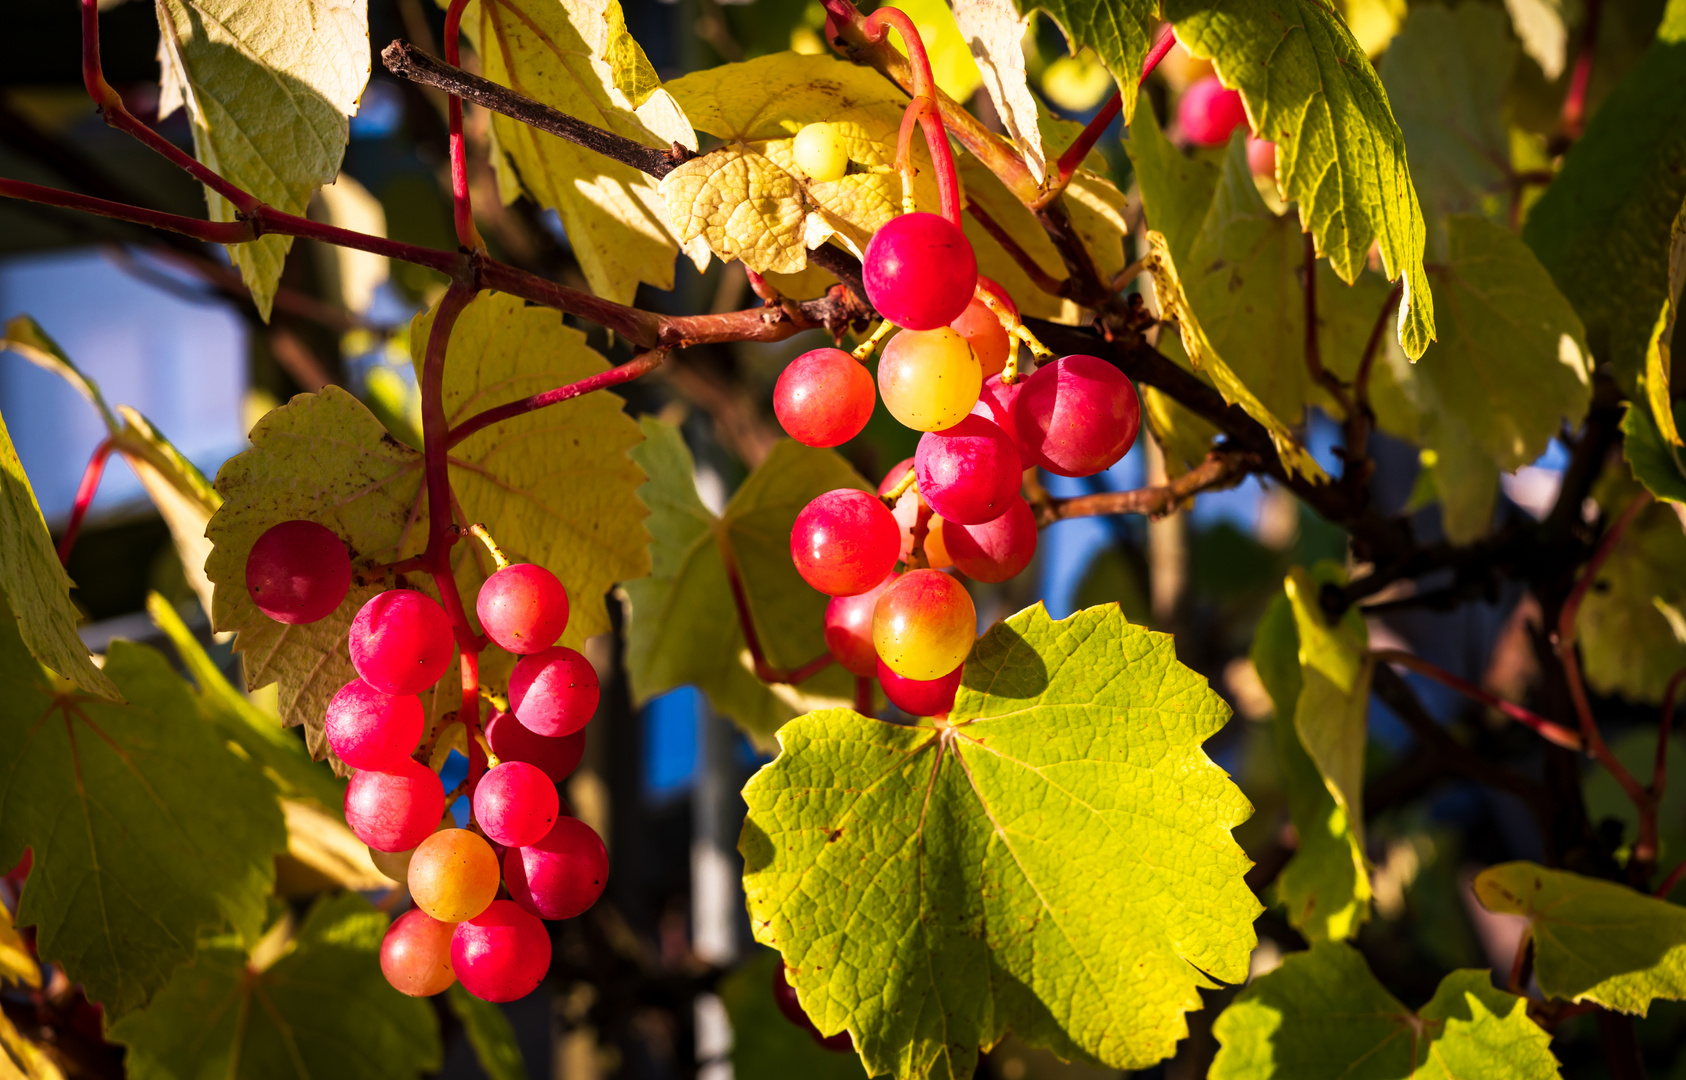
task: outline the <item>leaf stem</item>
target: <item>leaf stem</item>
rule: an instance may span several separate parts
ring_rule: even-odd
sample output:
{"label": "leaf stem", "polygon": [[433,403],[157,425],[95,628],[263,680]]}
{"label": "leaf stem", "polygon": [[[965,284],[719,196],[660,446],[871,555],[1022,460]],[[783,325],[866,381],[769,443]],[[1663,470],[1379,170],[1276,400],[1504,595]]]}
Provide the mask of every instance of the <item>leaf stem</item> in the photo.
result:
{"label": "leaf stem", "polygon": [[[1123,105],[1122,89],[1118,89],[1096,114],[1057,161],[1055,172],[1055,185],[1041,198],[1044,205],[1062,191],[1113,120],[1121,113]],[[1163,27],[1145,59],[1138,86],[1143,84],[1158,64],[1177,43],[1172,25],[1167,23]]]}
{"label": "leaf stem", "polygon": [[795,686],[830,666],[835,661],[829,652],[793,670],[787,671],[773,667],[766,658],[760,643],[741,578],[738,562],[725,529],[717,526],[716,537],[731,591],[741,631],[752,659],[754,674],[763,682]]}
{"label": "leaf stem", "polygon": [[[882,43],[891,27],[898,31],[907,49],[913,75],[912,100],[904,117],[901,141],[904,146],[910,141],[906,117],[916,116],[923,129],[935,169],[943,216],[958,229],[961,225],[960,216],[961,198],[956,168],[936,95],[940,93],[935,84],[925,46],[914,22],[900,8],[881,7],[861,23],[861,30],[867,41],[876,44]],[[899,161],[905,160],[904,169],[911,170],[911,160],[898,155]],[[904,171],[904,180],[910,173]]]}
{"label": "leaf stem", "polygon": [[628,382],[656,369],[661,363],[665,354],[659,350],[642,353],[623,364],[578,381],[482,411],[462,421],[450,429],[446,438],[446,449],[454,447],[469,437],[489,426],[598,390]]}
{"label": "leaf stem", "polygon": [[113,448],[113,438],[107,437],[98,444],[88,462],[78,487],[70,517],[65,532],[58,545],[57,554],[62,566],[66,565],[88,510],[100,484],[110,454]]}
{"label": "leaf stem", "polygon": [[1582,750],[1582,739],[1576,733],[1525,708],[1502,698],[1443,669],[1413,654],[1399,650],[1383,649],[1370,651],[1370,655],[1377,661],[1396,664],[1430,678],[1472,699],[1502,712],[1512,719],[1528,727],[1553,744],[1572,750]]}
{"label": "leaf stem", "polygon": [[[447,109],[454,224],[459,243],[466,249],[479,251],[486,248],[474,222],[467,170],[467,154],[464,133],[462,100],[458,95],[447,91]],[[451,0],[446,13],[443,33],[446,63],[460,67],[460,24],[462,13],[469,0]]]}
{"label": "leaf stem", "polygon": [[1344,418],[1350,418],[1354,411],[1352,400],[1348,395],[1346,387],[1339,378],[1325,368],[1321,360],[1316,293],[1316,273],[1317,255],[1314,234],[1308,231],[1303,236],[1304,257],[1302,270],[1303,282],[1305,335],[1304,342],[1305,364],[1314,381],[1328,392],[1342,409]]}
{"label": "leaf stem", "polygon": [[1595,59],[1603,2],[1599,0],[1588,0],[1580,43],[1571,77],[1570,84],[1561,108],[1560,121],[1563,136],[1570,140],[1578,139],[1583,132],[1586,100]]}
{"label": "leaf stem", "polygon": [[1659,898],[1666,899],[1686,876],[1686,859],[1684,859],[1672,869],[1652,894]]}

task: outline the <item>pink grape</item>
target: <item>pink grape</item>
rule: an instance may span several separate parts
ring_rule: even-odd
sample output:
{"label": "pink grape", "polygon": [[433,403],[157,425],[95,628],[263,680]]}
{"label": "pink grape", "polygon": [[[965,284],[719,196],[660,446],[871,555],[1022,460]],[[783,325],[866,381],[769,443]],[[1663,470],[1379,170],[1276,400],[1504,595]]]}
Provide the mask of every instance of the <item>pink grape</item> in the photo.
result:
{"label": "pink grape", "polygon": [[[927,517],[927,533],[924,545],[924,551],[929,569],[941,569],[953,565],[942,539],[942,516],[931,513],[929,505],[914,487],[903,493],[898,499],[892,511],[900,532],[899,560],[906,561],[910,558],[914,541],[913,532],[919,515],[923,511]],[[886,474],[877,491],[881,496],[886,494],[914,467],[914,458],[909,458],[899,463]]]}
{"label": "pink grape", "polygon": [[[986,379],[1003,371],[1012,347],[1012,339],[996,314],[975,294],[962,314],[950,323],[950,327],[965,339],[980,362],[983,375]],[[987,291],[1016,317],[1019,311],[1002,286],[986,276],[978,275],[978,286]]]}
{"label": "pink grape", "polygon": [[896,520],[880,499],[866,492],[844,488],[827,492],[810,501],[797,517],[790,538],[792,560],[805,581],[819,591],[834,596],[852,595],[866,591],[884,578],[895,565],[900,540]]}
{"label": "pink grape", "polygon": [[335,696],[327,707],[324,726],[326,739],[340,760],[357,769],[382,769],[397,766],[415,750],[425,727],[425,715],[421,700],[415,695],[392,696],[378,691],[359,678],[347,683]]}
{"label": "pink grape", "polygon": [[774,411],[785,432],[799,442],[812,447],[835,447],[857,436],[869,420],[876,401],[874,378],[864,365],[841,349],[826,347],[805,352],[790,363],[779,376],[774,391]]}
{"label": "pink grape", "polygon": [[992,521],[979,525],[962,525],[947,521],[943,528],[943,539],[958,571],[975,580],[987,583],[1004,582],[1017,575],[1029,564],[1035,553],[1038,539],[1038,530],[1033,512],[1023,498],[1015,498],[1004,513]]}
{"label": "pink grape", "polygon": [[538,735],[550,737],[566,736],[582,729],[592,718],[599,701],[600,685],[596,671],[585,657],[573,649],[556,646],[518,660],[512,672],[509,685],[510,704],[518,720]]}
{"label": "pink grape", "polygon": [[485,725],[485,733],[494,753],[505,762],[514,761],[526,762],[538,767],[555,783],[559,784],[566,780],[578,766],[583,755],[586,737],[583,729],[563,737],[546,737],[533,732],[510,713],[494,712]]}
{"label": "pink grape", "polygon": [[350,779],[344,798],[344,811],[347,824],[358,839],[370,847],[385,852],[400,852],[416,847],[431,834],[445,811],[444,791],[437,773],[414,761],[406,759],[388,771],[359,771]]}
{"label": "pink grape", "polygon": [[976,619],[975,607],[964,587],[950,575],[924,568],[903,574],[882,594],[874,608],[873,642],[881,660],[904,679],[929,680],[943,677],[963,662],[975,641]]}
{"label": "pink grape", "polygon": [[592,828],[575,817],[561,817],[545,837],[532,845],[509,849],[503,857],[504,882],[512,898],[524,909],[546,919],[571,919],[591,907],[602,893],[608,874],[607,853],[601,839]]}
{"label": "pink grape", "polygon": [[374,596],[364,605],[353,620],[348,637],[350,657],[355,670],[373,689],[395,696],[417,694],[437,683],[451,664],[454,640],[449,620],[439,604],[418,591],[396,588]]}
{"label": "pink grape", "polygon": [[913,716],[932,716],[945,714],[952,709],[963,671],[963,663],[948,674],[932,680],[917,680],[904,678],[879,659],[876,673],[886,697],[899,708]]}
{"label": "pink grape", "polygon": [[506,651],[520,655],[532,654],[554,645],[565,629],[569,618],[569,601],[565,586],[548,570],[535,564],[514,564],[494,572],[483,584],[476,599],[476,613],[483,629],[493,642]]}
{"label": "pink grape", "polygon": [[507,847],[519,847],[534,843],[549,833],[559,816],[559,800],[554,782],[539,768],[526,762],[506,761],[489,770],[479,781],[473,799],[474,816],[488,838]]}
{"label": "pink grape", "polygon": [[405,913],[393,922],[383,939],[379,954],[381,968],[388,982],[400,992],[413,997],[430,996],[444,991],[457,980],[451,962],[451,947],[455,924],[436,920],[422,911],[414,909]]}
{"label": "pink grape", "polygon": [[996,423],[976,415],[968,415],[954,426],[938,432],[928,432],[921,437],[914,460],[920,495],[946,521],[978,525],[1002,515],[1020,490],[1023,469],[1012,439]]}
{"label": "pink grape", "polygon": [[872,620],[876,601],[896,578],[892,575],[865,592],[849,596],[832,598],[827,605],[824,617],[824,637],[828,650],[840,665],[856,676],[871,677],[877,672],[878,658],[872,642]]}
{"label": "pink grape", "polygon": [[977,280],[976,253],[960,229],[937,214],[913,213],[894,217],[874,234],[866,249],[863,265],[863,281],[870,303],[884,318],[899,327],[919,331],[943,327],[960,317],[971,300]]}
{"label": "pink grape", "polygon": [[333,612],[345,598],[352,580],[351,562],[344,543],[329,529],[311,520],[295,519],[272,526],[257,539],[248,556],[245,569],[246,586],[250,597],[262,613],[275,621],[292,625],[313,623]]}
{"label": "pink grape", "polygon": [[1201,79],[1187,87],[1178,103],[1178,120],[1183,133],[1195,144],[1209,147],[1222,145],[1228,141],[1232,132],[1247,122],[1243,99],[1238,91],[1225,88],[1216,74]]}
{"label": "pink grape", "polygon": [[852,1040],[847,1030],[829,1037],[823,1036],[801,1007],[796,992],[788,981],[783,963],[776,966],[772,986],[773,996],[778,1009],[792,1024],[806,1032],[822,1047],[835,1052],[853,1052]]}
{"label": "pink grape", "polygon": [[1250,136],[1246,143],[1247,156],[1250,170],[1254,175],[1265,178],[1274,178],[1277,152],[1275,143]]}
{"label": "pink grape", "polygon": [[1013,441],[1015,448],[1019,450],[1022,464],[1029,465],[1018,434],[1015,413],[1017,401],[1028,377],[1022,377],[1011,385],[1004,384],[998,374],[987,379],[983,384],[978,401],[971,411],[972,415],[981,416],[993,422],[1005,432]]}
{"label": "pink grape", "polygon": [[508,900],[495,900],[478,917],[457,924],[451,944],[451,960],[458,979],[467,991],[484,1001],[505,1002],[521,999],[539,987],[549,969],[552,947],[548,933],[540,919]]}
{"label": "pink grape", "polygon": [[1020,442],[1025,451],[1026,461],[1061,476],[1080,477],[1103,471],[1121,459],[1134,443],[1140,425],[1140,404],[1135,390],[1128,378],[1101,358],[1076,354],[1042,366],[1025,381],[1014,410]]}

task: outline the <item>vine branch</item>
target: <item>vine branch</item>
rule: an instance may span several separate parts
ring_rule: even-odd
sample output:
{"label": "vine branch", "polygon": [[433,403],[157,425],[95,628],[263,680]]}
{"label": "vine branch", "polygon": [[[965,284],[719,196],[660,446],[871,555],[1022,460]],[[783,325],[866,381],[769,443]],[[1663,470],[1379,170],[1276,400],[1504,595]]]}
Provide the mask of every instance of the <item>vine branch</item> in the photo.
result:
{"label": "vine branch", "polygon": [[1139,513],[1154,518],[1165,516],[1199,493],[1223,488],[1239,481],[1257,466],[1257,457],[1250,452],[1220,448],[1211,451],[1199,465],[1176,479],[1165,484],[1121,492],[1109,492],[1059,499],[1047,498],[1045,492],[1032,506],[1039,528],[1058,521],[1077,517]]}
{"label": "vine branch", "polygon": [[1523,707],[1498,696],[1443,669],[1413,654],[1398,650],[1384,649],[1371,651],[1370,655],[1380,662],[1399,665],[1423,675],[1474,700],[1503,712],[1507,716],[1529,728],[1556,745],[1575,751],[1582,749],[1582,738],[1575,733]]}

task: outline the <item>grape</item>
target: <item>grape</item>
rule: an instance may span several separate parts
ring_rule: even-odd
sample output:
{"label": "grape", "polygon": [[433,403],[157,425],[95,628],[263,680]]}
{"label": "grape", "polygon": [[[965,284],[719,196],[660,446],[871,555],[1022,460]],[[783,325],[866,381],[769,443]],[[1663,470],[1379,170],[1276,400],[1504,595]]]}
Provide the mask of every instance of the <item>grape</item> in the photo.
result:
{"label": "grape", "polygon": [[976,406],[972,409],[971,414],[983,417],[993,422],[1007,434],[1020,454],[1021,464],[1028,466],[1030,463],[1018,434],[1015,410],[1016,404],[1026,380],[1022,378],[1011,385],[1003,384],[998,374],[985,380]]}
{"label": "grape", "polygon": [[1003,582],[1015,576],[1029,564],[1036,550],[1038,535],[1034,514],[1023,498],[1014,498],[1004,514],[989,522],[979,525],[962,525],[952,522],[944,523],[943,538],[958,570],[977,581],[988,583]]}
{"label": "grape", "polygon": [[[901,532],[900,539],[899,557],[904,562],[910,558],[913,544],[913,532],[921,509],[927,514],[927,533],[923,548],[929,569],[944,569],[952,564],[944,545],[941,533],[942,517],[930,513],[930,508],[914,486],[901,495],[892,511]],[[899,482],[913,466],[915,459],[909,458],[899,463],[885,476],[878,489],[880,495],[885,494]]]}
{"label": "grape", "polygon": [[895,565],[900,538],[895,518],[879,499],[866,492],[844,488],[827,492],[810,501],[797,516],[790,539],[792,560],[804,580],[818,591],[834,596],[855,595],[882,581]]}
{"label": "grape", "polygon": [[494,900],[479,916],[457,924],[451,944],[452,965],[460,982],[468,992],[485,1001],[506,1002],[525,997],[540,985],[549,969],[552,947],[548,933],[540,920],[509,900]]}
{"label": "grape", "polygon": [[556,646],[518,660],[509,678],[509,700],[517,719],[536,734],[549,737],[567,736],[583,728],[592,718],[599,701],[600,687],[596,671],[585,657],[573,649]]}
{"label": "grape", "polygon": [[873,641],[880,659],[901,677],[918,680],[931,680],[945,676],[964,661],[975,639],[976,617],[974,606],[964,587],[952,577],[936,570],[920,569],[904,574],[885,591],[874,608]]}
{"label": "grape", "polygon": [[1271,179],[1275,177],[1276,153],[1276,144],[1250,135],[1245,143],[1250,171],[1256,176]]}
{"label": "grape", "polygon": [[967,415],[956,426],[937,432],[928,432],[921,437],[914,462],[919,492],[935,512],[950,523],[981,524],[1000,516],[1017,496],[1022,482],[1022,467],[1013,440],[993,422],[978,415]]}
{"label": "grape", "polygon": [[440,681],[452,659],[453,637],[450,621],[438,603],[419,592],[407,589],[394,589],[376,595],[365,604],[353,620],[348,637],[350,657],[355,670],[373,689],[395,696],[416,694]]}
{"label": "grape", "polygon": [[[408,879],[408,870],[416,848],[411,848],[395,852],[384,852],[368,846],[368,853],[377,870],[384,876],[395,882],[406,883]],[[455,827],[454,817],[447,813],[441,819],[434,831]]]}
{"label": "grape", "polygon": [[826,347],[809,351],[796,358],[781,373],[774,390],[774,410],[784,431],[799,442],[812,447],[834,447],[858,435],[871,416],[876,399],[872,376],[864,366],[844,350]]}
{"label": "grape", "polygon": [[840,665],[857,676],[870,677],[878,670],[878,657],[872,643],[872,616],[877,600],[895,579],[892,574],[868,591],[859,594],[832,598],[827,605],[824,617],[824,636],[828,650]]}
{"label": "grape", "polygon": [[477,596],[476,612],[483,629],[491,640],[506,651],[520,655],[536,653],[555,644],[568,624],[569,602],[565,587],[549,570],[535,564],[514,564],[494,572],[483,584]]}
{"label": "grape", "polygon": [[1196,145],[1211,147],[1225,144],[1234,130],[1247,122],[1244,104],[1239,92],[1225,88],[1215,74],[1196,81],[1187,87],[1178,103],[1178,121],[1184,135]]}
{"label": "grape", "polygon": [[1135,390],[1127,377],[1105,361],[1093,356],[1071,355],[1039,368],[1025,381],[1013,411],[1025,460],[1055,474],[1070,477],[1088,476],[1106,469],[1123,457],[1135,441],[1140,421],[1140,404]]}
{"label": "grape", "polygon": [[923,432],[951,427],[971,411],[977,402],[982,383],[982,368],[963,336],[946,326],[930,331],[903,331],[894,335],[884,347],[877,373],[878,390],[886,408],[904,426]]}
{"label": "grape", "polygon": [[420,698],[415,695],[392,696],[376,690],[361,679],[354,679],[338,692],[327,707],[324,728],[327,741],[340,760],[357,769],[382,769],[398,765],[414,751],[423,733],[425,717]]}
{"label": "grape", "polygon": [[973,248],[960,229],[936,214],[912,213],[895,217],[877,231],[868,244],[863,261],[863,282],[870,303],[885,319],[904,329],[922,331],[945,327],[961,315],[972,298],[977,279],[977,264]]}
{"label": "grape", "polygon": [[[980,299],[974,296],[962,314],[950,323],[950,327],[965,338],[979,361],[985,379],[1002,372],[1012,347],[1011,336],[993,311]],[[1017,315],[1017,308],[1000,285],[981,274],[978,279],[979,287],[988,291],[1007,309]]]}
{"label": "grape", "polygon": [[602,840],[590,826],[572,816],[559,819],[549,833],[536,844],[508,850],[503,858],[504,881],[513,900],[523,908],[545,919],[564,919],[576,917],[593,905],[604,889],[608,872],[608,859]]}
{"label": "grape", "polygon": [[266,530],[253,545],[246,562],[246,586],[253,603],[268,617],[280,623],[295,625],[315,622],[336,610],[349,591],[352,575],[351,561],[343,543],[332,531],[313,521],[298,519],[280,523]]}
{"label": "grape", "polygon": [[344,812],[347,823],[354,835],[368,846],[384,852],[401,852],[415,847],[427,838],[445,812],[444,791],[437,773],[407,758],[388,771],[358,771],[349,781],[344,798]]}
{"label": "grape", "polygon": [[795,163],[802,173],[814,182],[827,182],[840,179],[846,174],[849,162],[847,146],[839,131],[831,123],[815,122],[804,126],[797,134],[793,142],[792,151]]}
{"label": "grape", "polygon": [[533,732],[510,713],[494,712],[485,725],[485,733],[493,752],[504,761],[521,761],[537,766],[555,783],[562,783],[577,767],[583,755],[586,737],[583,729],[562,737],[546,737]]}
{"label": "grape", "polygon": [[440,921],[419,910],[410,910],[392,923],[383,939],[379,954],[381,968],[388,982],[400,992],[413,997],[431,996],[447,989],[456,979],[450,958],[455,924]]}
{"label": "grape", "polygon": [[476,787],[473,800],[474,817],[490,840],[509,847],[520,847],[536,842],[548,833],[558,817],[559,802],[555,784],[541,769],[524,761],[502,762],[484,775]]}
{"label": "grape", "polygon": [[417,906],[435,918],[447,922],[460,922],[480,914],[497,895],[499,880],[498,856],[485,839],[465,829],[449,828],[432,834],[419,844],[411,860],[407,880],[409,889]]}
{"label": "grape", "polygon": [[886,697],[899,708],[913,716],[932,716],[945,714],[952,709],[963,671],[963,663],[947,675],[931,680],[917,680],[904,678],[879,659],[876,673]]}
{"label": "grape", "polygon": [[853,1052],[852,1040],[846,1030],[829,1037],[823,1036],[801,1007],[796,992],[788,981],[782,962],[775,970],[772,986],[774,1000],[781,1013],[794,1025],[806,1032],[822,1047],[837,1052]]}

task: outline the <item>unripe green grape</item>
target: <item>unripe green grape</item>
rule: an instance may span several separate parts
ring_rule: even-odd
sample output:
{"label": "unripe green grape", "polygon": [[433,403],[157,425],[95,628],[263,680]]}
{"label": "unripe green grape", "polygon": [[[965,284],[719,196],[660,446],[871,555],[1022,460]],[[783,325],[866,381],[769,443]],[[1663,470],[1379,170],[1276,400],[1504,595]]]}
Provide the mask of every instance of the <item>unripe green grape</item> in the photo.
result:
{"label": "unripe green grape", "polygon": [[840,179],[846,174],[849,161],[846,143],[834,125],[822,121],[806,125],[795,137],[792,150],[796,165],[811,181],[826,182]]}
{"label": "unripe green grape", "polygon": [[906,427],[921,431],[933,431],[951,427],[965,417],[977,403],[983,380],[981,364],[964,337],[946,325],[930,331],[900,331],[885,345],[877,374],[881,400],[893,416]]}
{"label": "unripe green grape", "polygon": [[408,871],[408,886],[418,908],[442,922],[459,922],[479,916],[496,897],[500,880],[500,868],[497,856],[485,839],[465,829],[448,829],[432,834],[417,847]]}
{"label": "unripe green grape", "polygon": [[873,641],[880,659],[896,674],[912,680],[934,680],[948,675],[964,661],[975,641],[976,615],[970,596],[956,579],[939,571],[923,569],[906,573],[886,590],[874,608]]}

